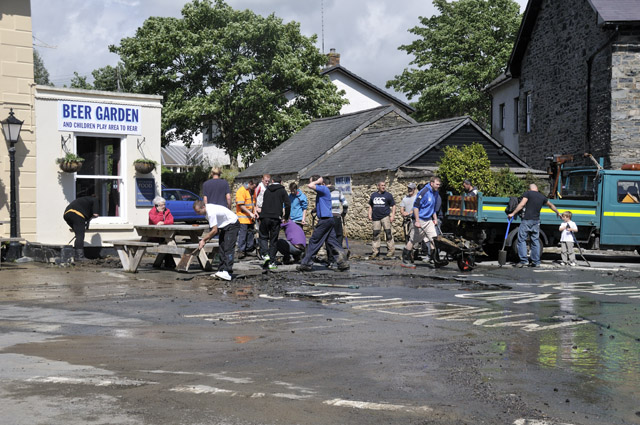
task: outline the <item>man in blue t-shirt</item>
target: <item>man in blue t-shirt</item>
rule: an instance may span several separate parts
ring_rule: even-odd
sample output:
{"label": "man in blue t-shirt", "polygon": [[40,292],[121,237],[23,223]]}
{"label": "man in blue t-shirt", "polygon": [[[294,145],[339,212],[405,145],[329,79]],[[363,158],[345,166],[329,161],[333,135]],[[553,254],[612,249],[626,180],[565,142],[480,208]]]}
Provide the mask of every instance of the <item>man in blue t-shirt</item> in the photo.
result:
{"label": "man in blue t-shirt", "polygon": [[371,194],[369,202],[368,218],[372,223],[373,231],[372,250],[372,254],[370,258],[375,258],[378,256],[381,242],[381,230],[384,229],[387,247],[387,258],[393,257],[395,248],[393,234],[392,224],[395,217],[396,207],[393,196],[388,192],[386,192],[386,182],[380,181],[377,185],[378,191]]}
{"label": "man in blue t-shirt", "polygon": [[322,177],[315,175],[310,179],[308,187],[317,192],[316,203],[316,211],[318,222],[311,236],[305,255],[297,269],[299,271],[312,271],[312,258],[320,249],[325,242],[338,254],[337,265],[338,270],[343,271],[347,270],[350,266],[346,259],[346,255],[343,249],[337,241],[334,226],[331,201],[331,192],[325,185]]}
{"label": "man in blue t-shirt", "polygon": [[413,206],[414,222],[415,228],[411,240],[408,241],[403,251],[401,266],[415,269],[416,267],[411,260],[411,256],[414,244],[418,243],[426,237],[432,250],[434,249],[433,239],[437,237],[436,227],[438,220],[436,208],[438,197],[438,191],[441,185],[441,179],[437,177],[433,177],[430,182],[417,195]]}

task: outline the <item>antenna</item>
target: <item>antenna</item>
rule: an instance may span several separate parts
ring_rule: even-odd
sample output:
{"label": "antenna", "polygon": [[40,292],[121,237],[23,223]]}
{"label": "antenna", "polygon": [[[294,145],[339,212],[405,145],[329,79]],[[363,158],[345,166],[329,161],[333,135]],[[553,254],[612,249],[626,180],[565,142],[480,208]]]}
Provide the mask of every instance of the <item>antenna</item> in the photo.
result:
{"label": "antenna", "polygon": [[321,0],[321,36],[322,48],[322,52],[323,56],[325,54],[324,37],[324,0]]}
{"label": "antenna", "polygon": [[40,47],[48,48],[53,49],[57,49],[57,46],[50,45],[47,43],[43,41],[32,35],[33,40],[40,42],[42,44],[39,44],[35,42],[34,41],[33,46]]}

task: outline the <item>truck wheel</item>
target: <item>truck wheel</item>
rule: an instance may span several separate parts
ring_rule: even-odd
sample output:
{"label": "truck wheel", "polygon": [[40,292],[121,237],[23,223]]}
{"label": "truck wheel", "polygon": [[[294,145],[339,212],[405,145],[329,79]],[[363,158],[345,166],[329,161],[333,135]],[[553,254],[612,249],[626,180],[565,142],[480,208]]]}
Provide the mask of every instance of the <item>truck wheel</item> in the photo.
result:
{"label": "truck wheel", "polygon": [[[519,260],[519,256],[517,246],[517,237],[513,242],[510,248],[509,253],[509,260],[514,261],[518,262]],[[542,258],[543,250],[544,249],[542,240],[541,238],[539,242],[540,252],[539,258]],[[530,242],[531,241],[527,240],[527,254],[529,258],[531,253]]]}

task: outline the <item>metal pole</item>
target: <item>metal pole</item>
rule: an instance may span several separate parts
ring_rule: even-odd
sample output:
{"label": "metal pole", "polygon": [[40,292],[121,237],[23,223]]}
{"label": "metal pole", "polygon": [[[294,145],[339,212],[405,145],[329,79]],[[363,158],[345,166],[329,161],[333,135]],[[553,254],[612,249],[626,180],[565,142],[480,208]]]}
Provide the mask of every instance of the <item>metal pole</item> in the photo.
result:
{"label": "metal pole", "polygon": [[[9,150],[10,164],[10,238],[18,238],[17,223],[17,207],[16,194],[17,190],[16,181],[15,156],[15,142],[11,142]],[[16,239],[9,242],[9,248],[6,257],[8,261],[14,261],[21,257],[21,245]]]}

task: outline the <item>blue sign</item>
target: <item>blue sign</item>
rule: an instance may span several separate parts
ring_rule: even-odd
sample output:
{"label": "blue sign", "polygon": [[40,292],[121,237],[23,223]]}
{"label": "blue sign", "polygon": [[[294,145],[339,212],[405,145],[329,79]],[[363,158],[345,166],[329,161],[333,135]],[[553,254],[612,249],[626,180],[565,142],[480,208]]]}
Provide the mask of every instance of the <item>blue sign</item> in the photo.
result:
{"label": "blue sign", "polygon": [[141,120],[141,107],[130,105],[107,104],[87,102],[58,101],[58,129],[62,131],[71,131],[116,134],[125,134],[142,135]]}
{"label": "blue sign", "polygon": [[149,207],[153,206],[153,200],[156,195],[155,178],[136,178],[136,207]]}

